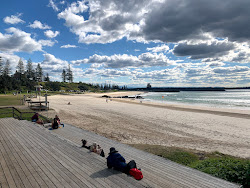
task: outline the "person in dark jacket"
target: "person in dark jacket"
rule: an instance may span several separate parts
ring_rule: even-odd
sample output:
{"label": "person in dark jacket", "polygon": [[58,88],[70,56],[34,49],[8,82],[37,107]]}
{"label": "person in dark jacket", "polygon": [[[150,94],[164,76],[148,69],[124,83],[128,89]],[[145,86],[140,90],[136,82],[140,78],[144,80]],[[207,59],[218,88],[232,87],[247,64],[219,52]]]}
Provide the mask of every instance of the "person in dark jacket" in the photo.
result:
{"label": "person in dark jacket", "polygon": [[109,169],[113,167],[113,168],[122,172],[127,173],[127,166],[126,161],[123,156],[119,154],[117,150],[113,147],[111,147],[110,150],[109,156],[107,158],[107,165]]}
{"label": "person in dark jacket", "polygon": [[39,114],[37,113],[35,113],[32,117],[31,119],[33,120],[31,121],[42,125],[45,124],[42,122],[44,121],[39,118]]}

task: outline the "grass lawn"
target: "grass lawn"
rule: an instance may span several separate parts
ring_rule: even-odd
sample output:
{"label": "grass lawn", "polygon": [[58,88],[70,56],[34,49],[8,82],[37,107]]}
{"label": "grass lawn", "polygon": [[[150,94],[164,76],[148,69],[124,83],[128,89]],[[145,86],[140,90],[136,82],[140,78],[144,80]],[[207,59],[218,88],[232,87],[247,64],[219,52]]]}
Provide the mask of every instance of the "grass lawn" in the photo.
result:
{"label": "grass lawn", "polygon": [[0,97],[0,106],[11,106],[16,105],[14,106],[21,105],[20,97],[22,97],[21,95],[15,96],[11,94],[6,94],[8,95],[1,94]]}

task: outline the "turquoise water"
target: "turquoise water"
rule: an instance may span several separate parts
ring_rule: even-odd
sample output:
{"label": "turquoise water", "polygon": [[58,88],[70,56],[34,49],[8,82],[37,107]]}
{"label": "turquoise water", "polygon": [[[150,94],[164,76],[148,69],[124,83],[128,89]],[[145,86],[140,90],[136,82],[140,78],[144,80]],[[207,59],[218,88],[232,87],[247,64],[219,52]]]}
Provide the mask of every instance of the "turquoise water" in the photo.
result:
{"label": "turquoise water", "polygon": [[162,103],[166,103],[173,104],[173,103],[195,105],[222,108],[230,108],[245,109],[250,110],[250,90],[229,90],[225,91],[192,91],[170,92],[152,92],[146,93],[142,95],[145,99],[146,100]]}

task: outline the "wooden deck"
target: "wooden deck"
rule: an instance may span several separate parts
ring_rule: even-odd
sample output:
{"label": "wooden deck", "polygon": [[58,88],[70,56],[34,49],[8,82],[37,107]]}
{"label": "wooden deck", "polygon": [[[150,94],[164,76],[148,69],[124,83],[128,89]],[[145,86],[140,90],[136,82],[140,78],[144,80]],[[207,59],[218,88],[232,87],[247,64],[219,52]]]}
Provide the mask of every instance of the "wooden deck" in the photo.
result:
{"label": "wooden deck", "polygon": [[[65,125],[65,127],[55,130],[49,130],[39,125],[26,121],[19,121],[12,118],[0,119],[0,187],[68,187],[214,187],[223,187],[227,188],[239,186],[186,167],[162,158],[136,149],[131,147],[70,125]],[[94,153],[90,153],[87,149],[81,148],[81,139],[86,139],[89,143],[96,142],[100,144],[104,149],[106,156],[110,147],[114,147],[125,157],[127,161],[134,159],[142,170],[144,177],[140,182],[131,177],[114,170],[107,169],[106,164],[106,159]]]}

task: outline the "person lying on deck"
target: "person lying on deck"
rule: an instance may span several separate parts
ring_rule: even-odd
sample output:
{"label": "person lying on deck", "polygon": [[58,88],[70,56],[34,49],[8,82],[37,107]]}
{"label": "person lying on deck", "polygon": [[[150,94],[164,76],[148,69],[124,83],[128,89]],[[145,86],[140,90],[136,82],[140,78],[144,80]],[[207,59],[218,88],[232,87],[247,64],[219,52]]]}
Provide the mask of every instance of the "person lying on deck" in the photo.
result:
{"label": "person lying on deck", "polygon": [[87,146],[87,141],[82,139],[81,142],[82,140],[82,147],[83,147],[90,150],[92,152],[96,153],[101,156],[104,157],[105,157],[104,151],[103,150],[100,146],[95,143],[94,142],[91,146]]}
{"label": "person lying on deck", "polygon": [[44,121],[39,118],[39,114],[37,113],[35,113],[32,117],[31,119],[33,120],[31,121],[42,125],[45,124],[42,122]]}
{"label": "person lying on deck", "polygon": [[139,168],[138,170],[137,167],[135,160],[131,160],[127,165],[126,161],[122,155],[118,153],[118,151],[113,147],[111,147],[110,150],[109,156],[107,158],[107,166],[109,169],[114,168],[116,170],[123,172],[123,173],[132,175],[135,179],[139,180],[143,178],[143,176]]}

